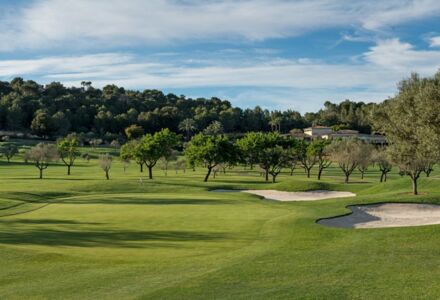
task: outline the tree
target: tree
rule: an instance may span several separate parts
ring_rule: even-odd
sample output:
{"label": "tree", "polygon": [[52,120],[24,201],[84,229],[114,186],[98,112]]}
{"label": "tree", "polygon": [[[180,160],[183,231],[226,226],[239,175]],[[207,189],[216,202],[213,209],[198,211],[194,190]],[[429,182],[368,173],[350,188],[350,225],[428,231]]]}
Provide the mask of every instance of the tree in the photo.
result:
{"label": "tree", "polygon": [[359,171],[361,174],[361,179],[364,179],[364,175],[368,168],[372,162],[373,157],[372,159],[374,148],[374,146],[370,144],[366,143],[361,143],[360,146],[360,151],[362,154],[360,157],[359,163],[357,167]]}
{"label": "tree", "polygon": [[99,162],[101,169],[105,172],[105,176],[108,181],[110,179],[109,174],[110,168],[111,170],[112,160],[112,156],[107,153],[99,156]]}
{"label": "tree", "polygon": [[281,171],[283,167],[285,167],[288,161],[289,157],[288,151],[281,146],[280,145],[276,145],[276,146],[264,149],[263,151],[266,153],[262,154],[267,158],[268,173],[273,176],[272,177],[272,182],[274,183],[276,182],[276,178]]}
{"label": "tree", "polygon": [[276,177],[281,170],[281,168],[287,164],[288,156],[287,151],[282,151],[285,144],[284,141],[278,132],[272,132],[268,133],[260,133],[257,137],[257,148],[261,149],[257,154],[257,160],[260,166],[265,172],[265,182],[269,181],[268,175],[271,174],[273,177],[273,182],[276,178]]}
{"label": "tree", "polygon": [[196,130],[196,123],[193,119],[189,118],[187,118],[180,122],[178,127],[180,131],[182,131],[186,133],[186,141],[188,142],[190,138],[191,133]]}
{"label": "tree", "polygon": [[317,162],[317,158],[314,147],[312,144],[308,143],[303,140],[299,143],[298,148],[298,152],[299,162],[301,166],[305,171],[307,175],[308,179],[310,177],[311,170]]}
{"label": "tree", "polygon": [[110,146],[116,149],[120,148],[121,146],[118,140],[116,139],[115,139],[111,141]]}
{"label": "tree", "polygon": [[140,169],[140,172],[143,173],[143,166],[145,163],[142,154],[139,149],[140,147],[140,141],[136,140],[131,140],[122,146],[120,150],[120,156],[122,160],[135,160],[136,164],[138,164]]}
{"label": "tree", "polygon": [[103,140],[99,138],[93,138],[95,139],[91,139],[89,142],[90,145],[94,148],[95,148],[103,143]]}
{"label": "tree", "polygon": [[232,144],[227,137],[220,135],[207,135],[200,133],[195,135],[188,144],[185,150],[185,154],[191,164],[200,164],[206,167],[208,171],[204,179],[205,182],[207,182],[214,167],[222,163],[229,161],[234,154],[235,149]]}
{"label": "tree", "polygon": [[160,131],[155,133],[154,135],[154,139],[155,141],[159,146],[161,150],[161,156],[165,158],[166,159],[170,159],[173,155],[177,155],[176,154],[174,150],[178,145],[181,137],[176,134],[172,132],[167,128],[165,128]]}
{"label": "tree", "polygon": [[31,129],[35,134],[46,137],[51,136],[54,130],[54,126],[53,121],[51,117],[48,113],[43,111],[38,111],[40,112],[37,112],[31,124]]}
{"label": "tree", "polygon": [[282,118],[279,112],[277,110],[276,112],[272,112],[270,119],[271,120],[267,123],[271,126],[272,131],[281,132],[281,124]]}
{"label": "tree", "polygon": [[[278,145],[282,148],[287,145],[280,135],[276,132],[267,133],[259,132],[250,132],[236,142],[238,150],[240,148],[241,158],[249,164],[258,163],[260,167],[264,170],[265,176],[265,181],[269,181],[269,174],[274,173],[274,175],[281,165],[285,166],[287,164],[288,156],[287,150],[282,156]],[[275,159],[271,156],[275,154]]]}
{"label": "tree", "polygon": [[141,138],[144,134],[144,130],[141,126],[133,124],[134,125],[132,125],[124,129],[125,134],[129,140]]}
{"label": "tree", "polygon": [[389,155],[384,148],[381,148],[374,151],[372,156],[373,162],[374,162],[378,165],[381,172],[380,182],[386,182],[387,178],[387,174],[392,170],[392,164],[390,161]]}
{"label": "tree", "polygon": [[331,143],[329,147],[329,152],[331,157],[333,161],[337,162],[340,168],[343,172],[345,176],[345,183],[349,183],[349,177],[359,164],[362,158],[361,146],[361,142],[357,140],[336,140]]}
{"label": "tree", "polygon": [[125,173],[130,163],[130,160],[128,159],[123,159],[121,160],[123,164],[123,168],[124,172]]}
{"label": "tree", "polygon": [[80,154],[78,150],[78,145],[79,147],[78,141],[76,137],[76,135],[70,135],[66,137],[58,140],[57,143],[57,148],[62,161],[67,167],[67,175],[71,175],[71,168],[74,164],[75,160]]}
{"label": "tree", "polygon": [[286,165],[290,170],[290,176],[293,176],[293,173],[299,162],[299,156],[300,142],[295,138],[291,137],[287,137],[285,143],[286,152],[287,158]]}
{"label": "tree", "polygon": [[68,133],[71,126],[70,122],[65,113],[60,111],[59,111],[52,115],[51,120],[53,128],[52,128],[55,135],[62,136]]}
{"label": "tree", "polygon": [[318,165],[318,172],[317,179],[320,180],[322,175],[323,170],[329,167],[330,167],[331,163],[332,163],[327,148],[329,146],[330,142],[326,140],[314,140],[310,145],[308,151],[310,151],[309,156],[315,157],[317,165]]}
{"label": "tree", "polygon": [[204,129],[203,133],[206,135],[218,135],[223,133],[224,132],[223,125],[218,121],[214,121]]}
{"label": "tree", "polygon": [[409,78],[400,82],[398,88],[398,94],[393,98],[385,102],[374,111],[374,126],[382,133],[386,135],[390,145],[387,150],[394,164],[398,166],[403,174],[409,176],[412,182],[412,188],[414,196],[418,194],[418,180],[426,165],[425,162],[428,160],[438,161],[440,154],[440,71],[431,78],[421,78],[415,73]]}
{"label": "tree", "polygon": [[81,157],[88,162],[90,161],[91,157],[89,153],[86,152],[82,154]]}
{"label": "tree", "polygon": [[436,162],[435,160],[426,159],[424,162],[424,166],[423,171],[426,175],[426,177],[429,177],[432,171],[434,171],[434,166]]}
{"label": "tree", "polygon": [[43,177],[43,171],[49,167],[50,163],[58,160],[58,152],[56,146],[51,144],[40,143],[33,147],[27,152],[26,157],[28,160],[33,162],[35,166],[39,169],[39,178],[42,179]]}
{"label": "tree", "polygon": [[18,153],[18,149],[16,145],[13,143],[5,143],[1,146],[0,150],[0,153],[4,155],[6,157],[8,164],[10,161],[10,159]]}
{"label": "tree", "polygon": [[258,163],[258,157],[259,153],[262,149],[263,144],[261,143],[262,141],[261,136],[262,138],[262,133],[252,132],[247,132],[245,136],[235,142],[238,150],[241,157],[242,162],[246,163],[252,170],[254,164]]}
{"label": "tree", "polygon": [[178,173],[179,172],[177,171],[182,170],[185,175],[186,172],[187,162],[185,158],[178,158],[175,162],[175,171],[177,175]]}
{"label": "tree", "polygon": [[153,135],[149,134],[145,135],[135,147],[134,147],[132,155],[138,160],[136,161],[142,162],[146,165],[149,171],[149,179],[153,179],[153,175],[152,168],[156,165],[158,160],[162,157],[168,157],[172,154],[172,150],[176,147],[178,142],[178,138],[176,134],[172,132],[168,129],[162,129],[161,131],[157,132]]}

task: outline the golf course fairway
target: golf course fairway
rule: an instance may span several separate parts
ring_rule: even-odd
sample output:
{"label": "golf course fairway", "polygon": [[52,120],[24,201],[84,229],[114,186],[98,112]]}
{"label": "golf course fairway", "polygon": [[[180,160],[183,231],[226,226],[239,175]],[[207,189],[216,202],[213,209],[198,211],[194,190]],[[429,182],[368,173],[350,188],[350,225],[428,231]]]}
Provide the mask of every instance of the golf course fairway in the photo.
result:
{"label": "golf course fairway", "polygon": [[[363,181],[354,173],[349,184],[344,184],[339,168],[333,167],[326,170],[322,180],[308,179],[300,169],[292,175],[281,173],[278,184],[265,183],[258,173],[237,167],[206,183],[202,182],[205,170],[200,168],[176,174],[170,170],[167,176],[157,167],[154,180],[147,180],[133,163],[125,173],[121,163],[116,160],[110,172],[110,180],[106,180],[96,161],[79,161],[72,169],[72,176],[65,175],[66,169],[60,164],[50,166],[45,172],[45,179],[37,179],[37,168],[18,159],[8,163],[2,162],[0,166],[0,255],[2,259],[0,271],[0,299],[254,299],[303,298],[412,299],[416,298],[435,299],[440,293],[440,254],[439,247],[440,225],[398,228],[365,229],[331,228],[316,223],[317,219],[350,213],[347,205],[387,202],[408,202],[440,204],[440,178],[436,173],[420,181],[421,196],[412,196],[408,190],[410,184],[407,178],[391,173],[387,183],[379,183],[379,170],[370,169]],[[333,190],[355,193],[354,197],[309,201],[287,202],[271,201],[246,193],[212,193],[213,189],[266,189],[286,191]]]}

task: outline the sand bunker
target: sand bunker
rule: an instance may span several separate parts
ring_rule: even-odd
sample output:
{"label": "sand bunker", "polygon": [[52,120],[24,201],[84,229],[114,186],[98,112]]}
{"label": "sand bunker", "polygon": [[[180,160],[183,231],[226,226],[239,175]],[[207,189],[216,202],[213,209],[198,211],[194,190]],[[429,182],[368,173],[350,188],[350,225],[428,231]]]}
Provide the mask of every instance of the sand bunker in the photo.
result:
{"label": "sand bunker", "polygon": [[[323,190],[319,190],[303,192],[289,192],[273,190],[240,190],[243,192],[261,196],[267,199],[281,201],[313,201],[334,198],[346,197],[350,197],[357,196],[353,193],[349,192],[329,191]],[[239,190],[229,190],[220,189],[212,191],[216,192],[239,192]]]}
{"label": "sand bunker", "polygon": [[332,218],[319,220],[318,223],[326,226],[348,228],[372,228],[395,227],[420,226],[427,225],[440,224],[440,205],[404,203],[385,203],[383,204],[379,204],[356,206],[348,206],[352,211],[352,213],[348,215]]}

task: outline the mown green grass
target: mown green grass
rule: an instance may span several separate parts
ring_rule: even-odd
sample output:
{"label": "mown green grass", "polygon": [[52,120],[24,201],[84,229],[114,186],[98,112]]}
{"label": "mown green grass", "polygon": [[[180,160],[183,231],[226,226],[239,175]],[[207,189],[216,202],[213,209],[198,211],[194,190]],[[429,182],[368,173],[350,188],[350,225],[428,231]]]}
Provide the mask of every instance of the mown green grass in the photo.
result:
{"label": "mown green grass", "polygon": [[[202,182],[204,172],[202,168],[177,174],[170,169],[167,176],[157,167],[152,182],[144,177],[133,163],[124,174],[121,163],[116,160],[110,172],[111,180],[107,182],[95,159],[87,163],[79,158],[69,178],[66,174],[66,168],[61,165],[50,166],[45,173],[45,179],[37,180],[38,170],[16,158],[10,164],[0,162],[0,299],[273,299],[312,298],[413,299],[417,298],[438,299],[440,295],[440,226],[359,230],[328,228],[315,223],[316,219],[350,212],[344,207],[351,204],[396,201],[440,203],[440,178],[435,171],[430,179],[422,178],[420,184],[421,196],[411,196],[409,180],[393,172],[387,183],[378,184],[378,170],[370,170],[363,182],[357,173],[352,176],[350,185],[343,184],[343,178],[337,168],[328,169],[320,183],[314,178],[307,179],[299,168],[292,177],[286,173],[279,176],[277,184],[266,184],[257,172],[237,167],[207,183]],[[355,191],[357,197],[322,201],[280,203],[241,193],[217,193],[208,191],[216,188],[237,189],[275,189],[293,191],[320,189]],[[86,149],[94,155],[107,149]]]}

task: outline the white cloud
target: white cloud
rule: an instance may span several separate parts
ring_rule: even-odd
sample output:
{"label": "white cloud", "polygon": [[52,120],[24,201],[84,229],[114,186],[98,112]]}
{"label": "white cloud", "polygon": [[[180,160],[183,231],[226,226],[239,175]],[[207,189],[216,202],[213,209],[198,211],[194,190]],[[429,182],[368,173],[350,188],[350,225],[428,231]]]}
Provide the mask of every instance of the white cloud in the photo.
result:
{"label": "white cloud", "polygon": [[437,0],[406,0],[396,1],[390,0],[392,1],[369,1],[371,6],[376,8],[370,10],[374,13],[367,15],[361,20],[363,20],[362,24],[363,28],[370,30],[382,30],[387,27],[429,17],[438,16],[440,13],[440,2]]}
{"label": "white cloud", "polygon": [[380,41],[365,54],[364,57],[367,61],[388,70],[393,70],[404,75],[414,71],[416,71],[424,75],[433,74],[440,66],[440,51],[432,50],[416,50],[411,44],[402,42],[398,39],[395,38],[386,40]]}
{"label": "white cloud", "polygon": [[435,0],[345,1],[317,0],[313,1],[301,0],[296,1],[274,0],[210,1],[132,0],[128,1],[116,0],[36,0],[2,16],[0,23],[0,50],[7,51],[18,49],[93,48],[146,45],[194,40],[260,40],[299,35],[321,28],[355,26],[370,30],[380,30],[389,26],[435,15],[440,12],[440,2]]}
{"label": "white cloud", "polygon": [[434,36],[436,37],[432,37],[429,39],[430,45],[430,47],[440,47],[440,36]]}
{"label": "white cloud", "polygon": [[[0,79],[10,79],[15,76],[32,77],[44,82],[61,81],[68,85],[78,85],[83,80],[91,80],[96,87],[111,83],[130,88],[156,88],[163,89],[202,88],[223,89],[245,88],[248,90],[231,96],[239,103],[245,103],[245,99],[254,99],[256,104],[276,105],[280,107],[289,107],[289,103],[295,103],[301,109],[314,105],[318,107],[326,100],[342,100],[348,98],[365,101],[379,101],[394,94],[397,82],[414,70],[425,76],[434,74],[440,66],[440,51],[432,50],[417,50],[411,45],[395,39],[390,39],[379,42],[368,50],[357,64],[350,63],[332,64],[321,61],[304,59],[294,60],[283,59],[261,60],[250,58],[246,61],[239,56],[227,63],[217,58],[211,61],[207,58],[195,64],[188,65],[178,61],[161,60],[161,56],[157,55],[154,60],[148,60],[132,54],[110,53],[90,55],[59,57],[49,57],[37,59],[0,61]],[[263,100],[268,98],[271,102]]]}

